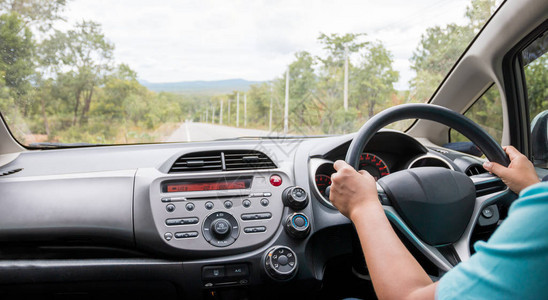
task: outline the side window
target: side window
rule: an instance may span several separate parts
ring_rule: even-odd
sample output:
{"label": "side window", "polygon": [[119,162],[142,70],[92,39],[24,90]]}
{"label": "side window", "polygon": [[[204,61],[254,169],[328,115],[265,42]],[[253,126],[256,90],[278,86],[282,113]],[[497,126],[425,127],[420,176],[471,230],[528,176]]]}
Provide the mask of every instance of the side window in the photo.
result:
{"label": "side window", "polygon": [[[497,141],[501,143],[502,139],[503,125],[503,121],[502,106],[500,94],[496,86],[492,85],[467,111],[464,115],[479,125],[485,130]],[[469,140],[461,134],[452,128],[450,131],[450,142],[469,142]]]}
{"label": "side window", "polygon": [[529,112],[529,119],[531,131],[531,139],[533,159],[535,165],[539,167],[548,168],[548,56],[546,53],[548,49],[548,32],[546,32],[535,40],[527,47],[522,51],[521,55],[527,95],[527,105]]}

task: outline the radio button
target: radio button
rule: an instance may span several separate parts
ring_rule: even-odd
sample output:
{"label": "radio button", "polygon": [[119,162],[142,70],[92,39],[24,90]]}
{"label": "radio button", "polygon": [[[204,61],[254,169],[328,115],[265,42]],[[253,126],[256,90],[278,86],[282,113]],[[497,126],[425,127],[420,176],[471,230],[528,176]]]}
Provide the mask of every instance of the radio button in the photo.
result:
{"label": "radio button", "polygon": [[195,207],[194,203],[187,203],[185,206],[186,210],[189,211],[193,211]]}
{"label": "radio button", "polygon": [[242,201],[242,205],[246,208],[249,208],[251,205],[251,201],[247,199],[246,199]]}
{"label": "radio button", "polygon": [[184,238],[191,238],[196,237],[198,236],[198,232],[194,231],[189,231],[187,232],[176,232],[175,234],[175,238],[179,239]]}
{"label": "radio button", "polygon": [[202,227],[202,231],[203,235],[207,242],[214,246],[219,247],[225,247],[230,245],[235,242],[239,235],[239,227],[238,223],[234,217],[230,214],[226,212],[217,212],[208,216],[204,221]]}
{"label": "radio button", "polygon": [[226,219],[220,218],[213,221],[211,228],[212,230],[217,237],[221,238],[228,234],[229,233],[231,229],[231,225]]}
{"label": "radio button", "polygon": [[228,209],[232,208],[233,204],[232,201],[228,200],[224,202],[224,206],[227,210]]}
{"label": "radio button", "polygon": [[245,233],[259,233],[267,231],[265,226],[258,226],[256,227],[245,227],[244,230]]}
{"label": "radio button", "polygon": [[197,224],[199,221],[200,220],[196,217],[190,217],[188,218],[181,218],[167,219],[165,223],[169,226],[178,225],[186,225]]}
{"label": "radio button", "polygon": [[171,198],[163,197],[165,198],[161,198],[161,201],[165,203],[166,202],[171,202]]}
{"label": "radio button", "polygon": [[243,214],[241,215],[241,219],[245,221],[252,220],[268,219],[272,217],[272,214],[268,212],[264,212],[266,213],[259,213]]}
{"label": "radio button", "polygon": [[173,201],[185,201],[187,200],[186,197],[171,197],[170,200]]}
{"label": "radio button", "polygon": [[169,241],[173,238],[173,234],[169,232],[168,232],[164,234],[164,238],[168,241]]}
{"label": "radio button", "polygon": [[179,225],[182,220],[183,219],[167,219],[165,223],[166,223],[166,225],[170,226],[175,225]]}
{"label": "radio button", "polygon": [[176,206],[172,204],[168,204],[167,206],[166,204],[166,211],[171,213],[172,212],[174,211],[176,207],[174,207]]}
{"label": "radio button", "polygon": [[214,208],[214,206],[213,202],[209,201],[205,203],[205,208],[208,210],[210,210]]}
{"label": "radio button", "polygon": [[268,192],[265,192],[265,194],[264,192],[262,196],[264,197],[268,197],[272,196],[272,193]]}
{"label": "radio button", "polygon": [[268,206],[269,204],[269,200],[265,198],[264,198],[260,200],[261,205],[264,207]]}

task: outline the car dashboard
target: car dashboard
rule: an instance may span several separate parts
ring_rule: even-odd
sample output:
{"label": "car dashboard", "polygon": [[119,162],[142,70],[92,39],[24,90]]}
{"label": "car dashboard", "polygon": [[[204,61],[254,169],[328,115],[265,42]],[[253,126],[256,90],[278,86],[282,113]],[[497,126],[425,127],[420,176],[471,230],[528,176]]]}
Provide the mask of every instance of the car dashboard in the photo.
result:
{"label": "car dashboard", "polygon": [[[54,293],[67,287],[95,290],[154,291],[155,297],[164,293],[164,298],[210,298],[225,292],[237,298],[244,297],[273,298],[298,290],[310,297],[321,297],[330,263],[353,254],[353,237],[350,222],[331,205],[325,192],[333,172],[333,162],[344,158],[354,134],[344,136],[276,139],[243,139],[186,144],[182,143],[94,147],[23,152],[16,159],[0,168],[0,189],[2,193],[0,204],[0,275],[9,295],[10,287],[21,287]],[[365,148],[359,166],[378,178],[409,168],[428,166],[442,167],[473,174],[479,170],[481,161],[468,155],[424,143],[401,132],[379,131]]]}

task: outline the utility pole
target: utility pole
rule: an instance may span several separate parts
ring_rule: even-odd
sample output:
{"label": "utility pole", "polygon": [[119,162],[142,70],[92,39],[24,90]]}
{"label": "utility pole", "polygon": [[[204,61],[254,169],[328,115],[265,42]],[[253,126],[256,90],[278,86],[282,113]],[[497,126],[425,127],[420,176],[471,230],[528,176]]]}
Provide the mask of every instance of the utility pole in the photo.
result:
{"label": "utility pole", "polygon": [[231,113],[230,114],[231,102],[230,104],[231,100],[229,97],[228,102],[228,108],[227,125],[230,125]]}
{"label": "utility pole", "polygon": [[244,126],[246,129],[247,125],[247,94],[244,94]]}
{"label": "utility pole", "polygon": [[220,102],[220,125],[224,124],[223,123],[223,99],[221,99]]}
{"label": "utility pole", "polygon": [[214,124],[215,113],[214,108],[214,106],[215,105],[211,104],[211,110],[212,120],[212,124]]}
{"label": "utility pole", "polygon": [[239,91],[237,94],[237,100],[236,115],[236,126],[239,127]]}
{"label": "utility pole", "polygon": [[204,123],[208,123],[208,113],[209,111],[206,107],[206,113],[205,111],[206,115],[206,119],[205,117],[206,122]]}
{"label": "utility pole", "polygon": [[270,104],[269,121],[269,131],[272,131],[272,108],[273,104],[272,91],[272,82],[270,85]]}
{"label": "utility pole", "polygon": [[348,59],[349,61],[348,52],[348,46],[345,46],[345,54],[344,73],[344,109],[346,113],[348,110]]}
{"label": "utility pole", "polygon": [[288,132],[288,115],[289,95],[289,65],[286,72],[286,79],[285,98],[284,118],[284,134],[286,135]]}

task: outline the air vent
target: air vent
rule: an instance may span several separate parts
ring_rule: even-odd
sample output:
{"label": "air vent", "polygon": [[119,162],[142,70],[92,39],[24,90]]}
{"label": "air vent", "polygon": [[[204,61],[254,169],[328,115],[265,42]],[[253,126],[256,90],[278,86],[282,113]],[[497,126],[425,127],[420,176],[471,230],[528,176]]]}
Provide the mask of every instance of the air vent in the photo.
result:
{"label": "air vent", "polygon": [[223,152],[219,151],[202,152],[186,154],[178,158],[169,171],[169,173],[193,172],[202,171],[232,171],[239,170],[262,169],[267,169],[276,168],[276,166],[268,156],[261,152],[252,150],[228,150]]}
{"label": "air vent", "polygon": [[466,169],[465,174],[469,176],[477,175],[488,172],[480,165],[478,164],[473,164]]}
{"label": "air vent", "polygon": [[19,169],[8,170],[10,171],[5,171],[1,173],[0,172],[0,176],[5,176],[13,174],[18,172],[24,169],[20,168],[17,168]]}
{"label": "air vent", "polygon": [[224,158],[227,171],[239,170],[258,169],[267,169],[276,168],[276,165],[272,162],[270,158],[263,153],[258,151],[224,151]]}
{"label": "air vent", "polygon": [[178,158],[173,165],[169,171],[169,173],[189,172],[200,171],[219,171],[223,169],[222,156],[221,152],[217,151],[213,151],[211,152],[206,152],[192,153],[184,155]]}

